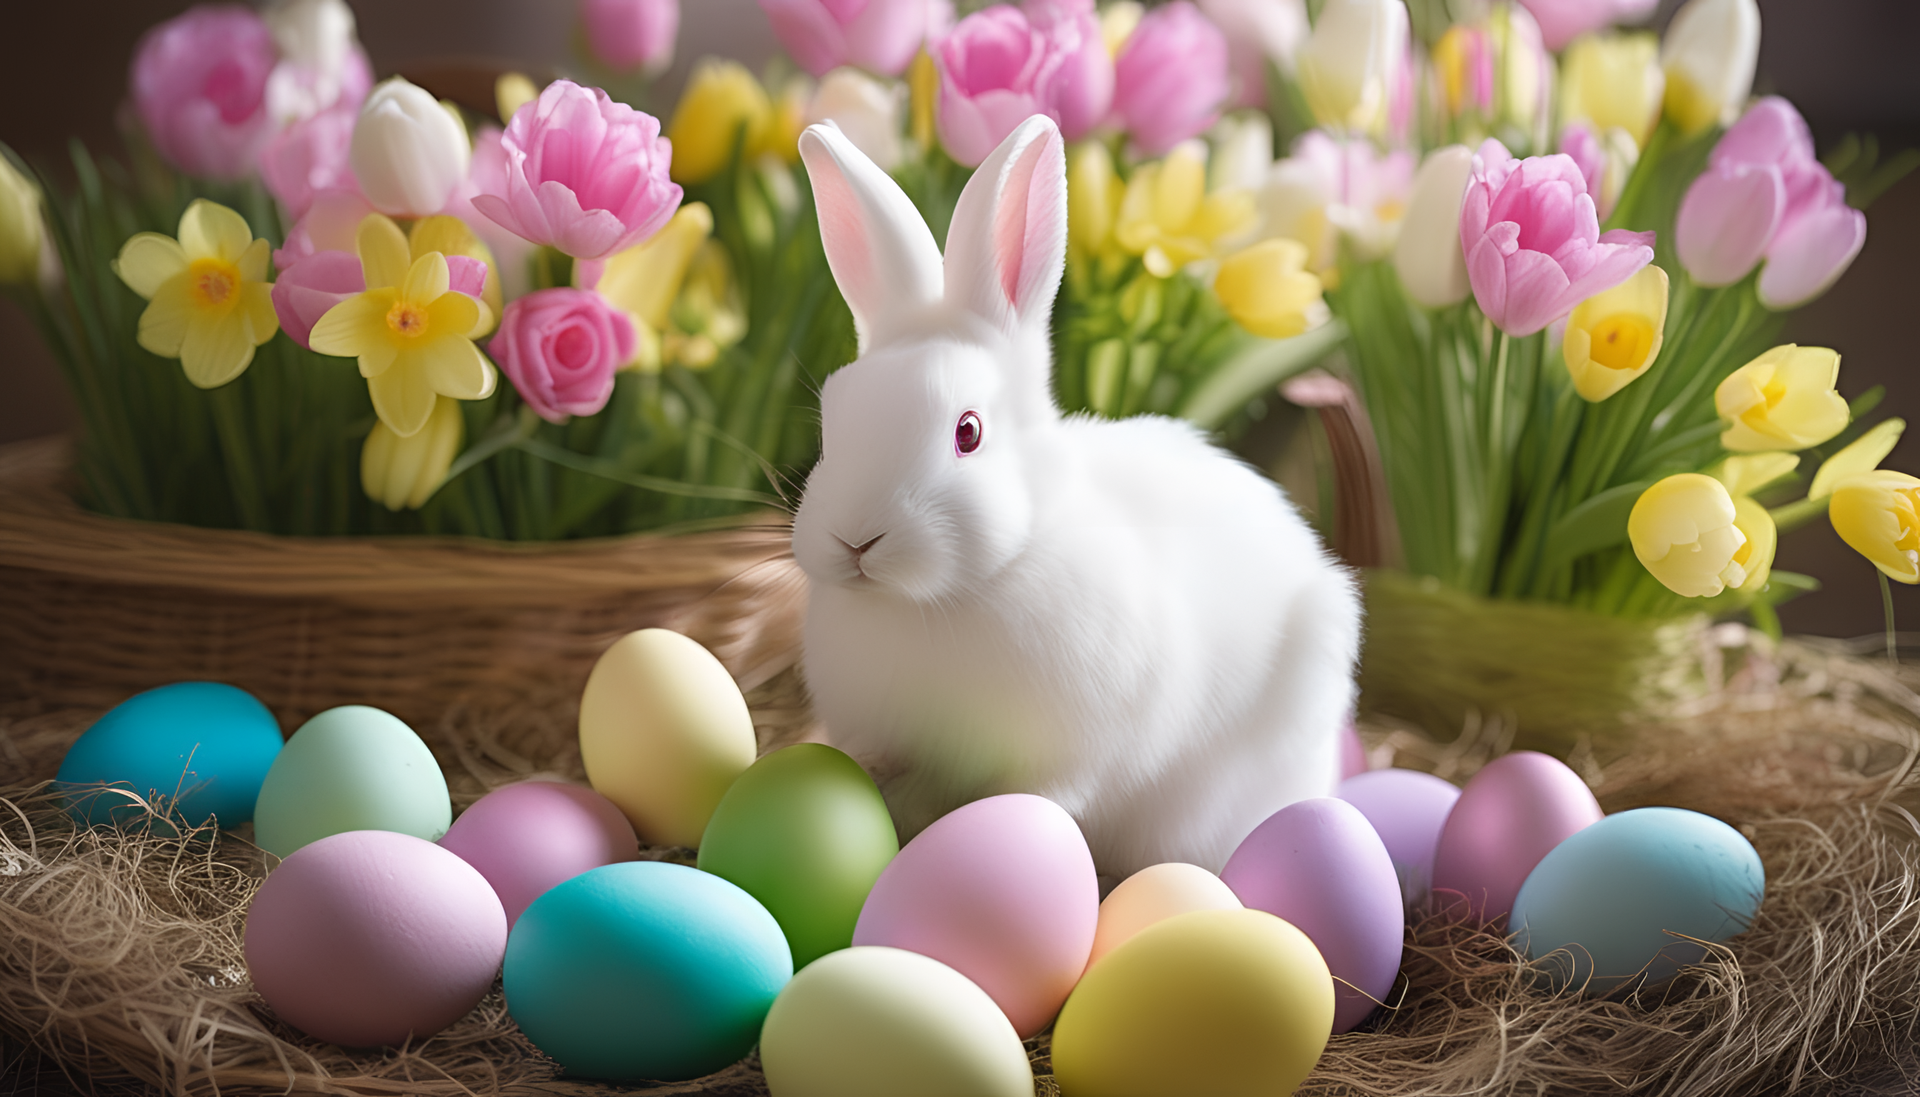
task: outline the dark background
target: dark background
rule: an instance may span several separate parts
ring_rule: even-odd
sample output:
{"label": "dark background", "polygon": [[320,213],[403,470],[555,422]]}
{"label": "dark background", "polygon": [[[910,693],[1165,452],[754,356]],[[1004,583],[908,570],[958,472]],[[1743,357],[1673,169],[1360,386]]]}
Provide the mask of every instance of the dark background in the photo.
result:
{"label": "dark background", "polygon": [[[1920,0],[1760,0],[1763,34],[1756,92],[1785,94],[1805,113],[1823,153],[1849,131],[1874,132],[1889,150],[1920,143]],[[99,148],[110,145],[131,49],[144,29],[189,7],[187,0],[72,0],[9,5],[6,33],[0,37],[0,138],[30,157],[59,153],[71,135]],[[1920,274],[1920,176],[1910,176],[1873,205],[1866,248],[1834,290],[1792,317],[1786,338],[1798,343],[1836,347],[1844,356],[1839,389],[1850,398],[1878,383],[1890,390],[1884,409],[1918,425],[1886,464],[1920,473]],[[357,0],[360,34],[378,73],[419,72],[449,60],[472,60],[537,71],[566,66],[571,55],[574,0]],[[1883,621],[1874,570],[1820,522],[1782,539],[1777,567],[1815,575],[1826,589],[1782,608],[1787,630],[1847,637],[1878,631]],[[19,310],[0,300],[0,443],[68,430],[74,411],[53,363]],[[711,52],[740,58],[756,68],[777,46],[755,0],[684,0],[677,61],[661,87],[670,98],[692,60]],[[1895,591],[1899,619],[1920,628],[1920,590],[1902,587]],[[1668,17],[1678,0],[1663,0],[1657,23]]]}

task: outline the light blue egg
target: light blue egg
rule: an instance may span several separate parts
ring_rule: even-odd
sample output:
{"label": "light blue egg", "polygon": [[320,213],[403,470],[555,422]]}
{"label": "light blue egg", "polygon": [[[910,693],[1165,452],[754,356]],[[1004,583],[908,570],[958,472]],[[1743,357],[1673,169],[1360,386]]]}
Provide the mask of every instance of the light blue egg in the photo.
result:
{"label": "light blue egg", "polygon": [[104,714],[68,750],[56,775],[74,817],[84,825],[130,823],[146,814],[138,805],[103,786],[129,790],[147,799],[164,798],[177,817],[194,826],[211,817],[227,829],[250,820],[262,782],[284,744],[278,723],[266,707],[245,690],[215,682],[179,682],[139,693]]}
{"label": "light blue egg", "polygon": [[508,1011],[533,1043],[575,1075],[622,1081],[679,1081],[717,1072],[748,1054],[775,999],[792,975],[791,953],[777,920],[745,891],[718,876],[672,863],[642,861],[602,865],[551,888],[529,905],[512,928],[502,971]]}
{"label": "light blue egg", "polygon": [[1703,960],[1707,949],[1695,941],[1724,942],[1748,928],[1757,912],[1766,886],[1763,865],[1752,845],[1734,828],[1705,814],[1669,807],[1648,807],[1612,814],[1570,836],[1546,855],[1528,876],[1517,897],[1510,924],[1515,927],[1516,944],[1558,988],[1572,983],[1602,994],[1643,973],[1650,983],[1666,979],[1682,966]]}

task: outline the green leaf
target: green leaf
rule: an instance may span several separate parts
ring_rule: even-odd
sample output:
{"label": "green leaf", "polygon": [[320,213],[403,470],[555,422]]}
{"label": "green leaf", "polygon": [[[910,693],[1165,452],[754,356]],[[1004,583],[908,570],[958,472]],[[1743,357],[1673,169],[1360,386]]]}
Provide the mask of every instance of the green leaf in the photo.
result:
{"label": "green leaf", "polygon": [[1197,386],[1175,413],[1205,430],[1213,430],[1249,400],[1318,363],[1345,339],[1347,328],[1338,318],[1310,331],[1284,340],[1254,339]]}
{"label": "green leaf", "polygon": [[1614,487],[1591,497],[1570,511],[1549,530],[1545,550],[1546,570],[1551,570],[1587,554],[1622,543],[1627,538],[1627,520],[1640,495],[1651,485],[1652,481],[1638,481]]}

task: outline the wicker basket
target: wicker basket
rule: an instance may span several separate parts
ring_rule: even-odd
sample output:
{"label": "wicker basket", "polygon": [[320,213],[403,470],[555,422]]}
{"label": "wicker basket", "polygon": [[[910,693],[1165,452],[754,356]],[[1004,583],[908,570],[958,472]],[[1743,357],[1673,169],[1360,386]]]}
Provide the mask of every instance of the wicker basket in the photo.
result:
{"label": "wicker basket", "polygon": [[766,682],[796,663],[806,582],[791,558],[784,517],[715,532],[532,546],[443,538],[297,538],[105,518],[80,509],[68,492],[69,448],[63,440],[47,439],[0,448],[0,694],[50,708],[108,706],[134,692],[179,679],[215,679],[252,691],[289,725],[333,704],[362,703],[387,709],[417,727],[437,719],[456,698],[566,683],[576,695],[594,659],[615,637],[637,628],[666,625],[694,637],[717,655],[746,690]]}

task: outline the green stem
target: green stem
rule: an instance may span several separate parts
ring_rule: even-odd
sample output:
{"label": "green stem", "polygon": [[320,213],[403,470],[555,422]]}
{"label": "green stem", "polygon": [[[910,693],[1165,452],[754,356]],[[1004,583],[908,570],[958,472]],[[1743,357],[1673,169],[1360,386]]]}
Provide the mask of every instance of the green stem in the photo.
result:
{"label": "green stem", "polygon": [[1897,665],[1898,661],[1894,611],[1891,586],[1886,573],[1876,568],[1882,595],[1886,637],[1886,652],[1889,663]]}
{"label": "green stem", "polygon": [[244,528],[262,532],[272,532],[272,525],[266,500],[261,490],[255,457],[248,442],[238,382],[233,382],[208,392],[227,479]]}

